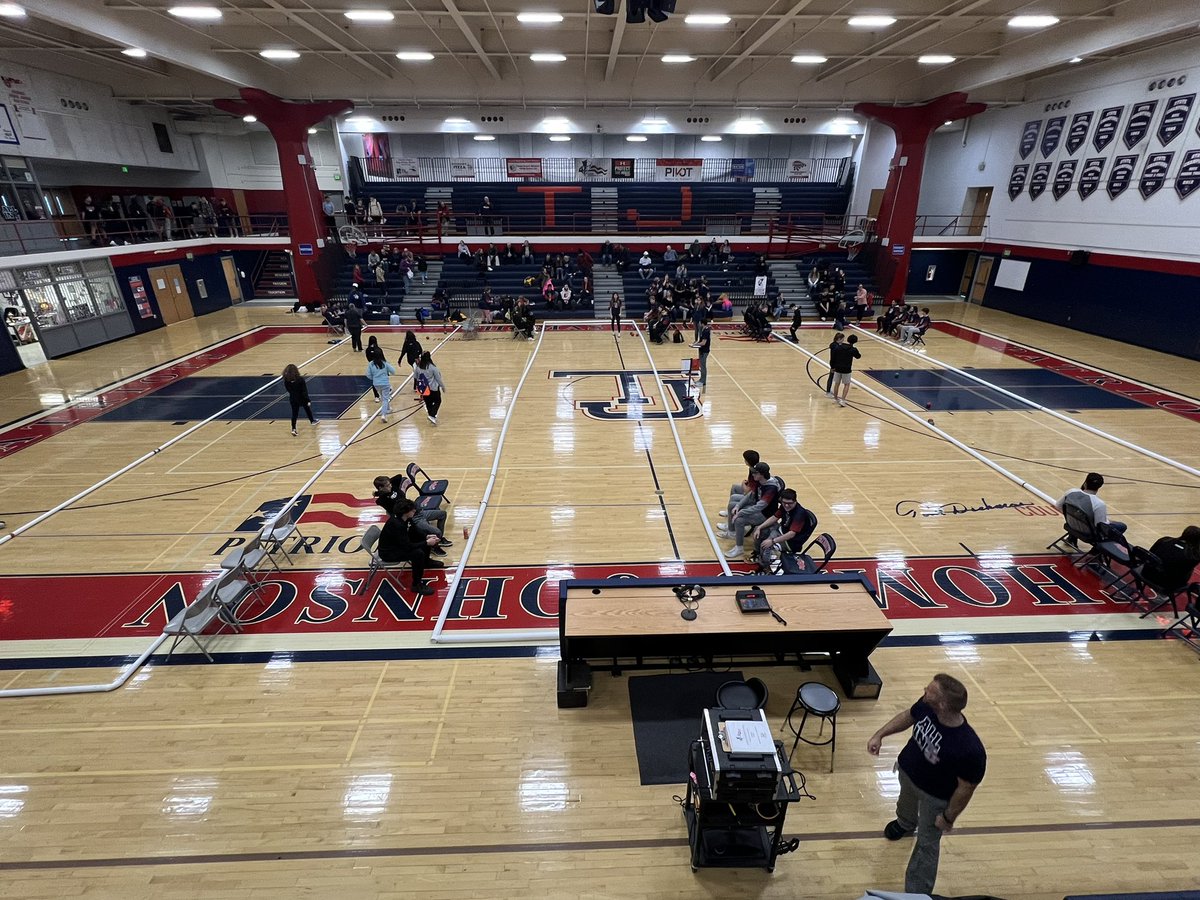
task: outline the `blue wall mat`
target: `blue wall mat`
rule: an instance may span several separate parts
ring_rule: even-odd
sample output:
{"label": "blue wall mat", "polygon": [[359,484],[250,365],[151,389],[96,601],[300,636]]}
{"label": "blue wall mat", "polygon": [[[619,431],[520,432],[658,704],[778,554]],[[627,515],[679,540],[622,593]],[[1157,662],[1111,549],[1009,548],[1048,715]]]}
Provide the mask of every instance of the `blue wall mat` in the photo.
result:
{"label": "blue wall mat", "polygon": [[[911,253],[911,262],[905,293],[910,296],[933,295],[958,295],[964,268],[970,251],[954,249],[914,249]],[[930,265],[936,266],[934,281],[925,281],[927,269]]]}
{"label": "blue wall mat", "polygon": [[1195,277],[1098,265],[1093,263],[1072,267],[1063,251],[1063,260],[1032,259],[1024,292],[994,287],[995,269],[984,299],[985,306],[1115,340],[1194,359],[1200,359],[1200,304],[1194,302],[1197,281]]}

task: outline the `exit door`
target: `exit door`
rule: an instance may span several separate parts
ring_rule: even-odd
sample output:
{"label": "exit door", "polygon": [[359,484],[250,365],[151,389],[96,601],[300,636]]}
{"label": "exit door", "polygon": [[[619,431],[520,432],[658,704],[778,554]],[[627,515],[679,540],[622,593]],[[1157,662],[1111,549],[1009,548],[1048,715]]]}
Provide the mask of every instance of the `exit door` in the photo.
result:
{"label": "exit door", "polygon": [[990,277],[995,258],[987,255],[979,258],[969,300],[976,303],[982,303]]}
{"label": "exit door", "polygon": [[181,269],[177,264],[148,269],[148,275],[165,324],[170,324],[194,317],[194,312],[186,284],[182,275]]}

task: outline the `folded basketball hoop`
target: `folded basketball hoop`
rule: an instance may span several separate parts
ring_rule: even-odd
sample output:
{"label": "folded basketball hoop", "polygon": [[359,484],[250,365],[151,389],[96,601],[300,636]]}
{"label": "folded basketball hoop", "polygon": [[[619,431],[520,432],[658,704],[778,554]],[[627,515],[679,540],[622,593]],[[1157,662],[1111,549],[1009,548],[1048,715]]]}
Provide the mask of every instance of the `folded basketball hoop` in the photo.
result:
{"label": "folded basketball hoop", "polygon": [[845,234],[838,242],[838,248],[847,250],[847,260],[852,261],[856,258],[861,249],[865,240],[865,231],[862,229],[853,229]]}

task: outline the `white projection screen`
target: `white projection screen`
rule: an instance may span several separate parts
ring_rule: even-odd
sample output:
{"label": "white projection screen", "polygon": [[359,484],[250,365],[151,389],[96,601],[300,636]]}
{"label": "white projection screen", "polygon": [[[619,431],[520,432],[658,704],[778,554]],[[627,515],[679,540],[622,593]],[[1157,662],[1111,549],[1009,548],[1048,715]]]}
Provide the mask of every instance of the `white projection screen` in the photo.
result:
{"label": "white projection screen", "polygon": [[1004,288],[1023,292],[1030,266],[1030,262],[1007,259],[1002,259],[995,280],[995,287]]}

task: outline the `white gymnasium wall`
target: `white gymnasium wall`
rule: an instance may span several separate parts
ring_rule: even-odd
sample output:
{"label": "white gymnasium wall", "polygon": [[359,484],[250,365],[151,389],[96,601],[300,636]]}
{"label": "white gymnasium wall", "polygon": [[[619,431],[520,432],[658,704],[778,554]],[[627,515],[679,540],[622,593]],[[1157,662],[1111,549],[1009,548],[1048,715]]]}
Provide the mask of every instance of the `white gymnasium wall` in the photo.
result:
{"label": "white gymnasium wall", "polygon": [[[1200,259],[1197,225],[1200,221],[1200,189],[1182,198],[1176,190],[1179,173],[1196,177],[1185,185],[1200,185],[1200,39],[1134,55],[1121,63],[1087,63],[1028,84],[1029,101],[1019,106],[985,112],[971,121],[964,144],[962,131],[935,134],[926,160],[919,214],[956,215],[962,212],[968,188],[994,186],[989,213],[988,240],[1050,247]],[[1098,151],[1094,142],[1101,110],[1122,107],[1113,140]],[[1119,156],[1136,156],[1128,187],[1116,197],[1109,196],[1109,180]],[[1144,137],[1128,146],[1126,137],[1134,106],[1154,102]],[[1159,133],[1167,106],[1173,100],[1191,107],[1177,117],[1182,127],[1172,139]],[[1083,144],[1072,152],[1067,145],[1068,133],[1077,114],[1093,113]],[[1080,177],[1088,160],[1103,161],[1096,189],[1085,198],[1080,193]],[[1038,123],[1037,142],[1023,159],[1020,151],[1023,130],[1028,123]],[[1042,145],[1048,120],[1065,116],[1060,140]],[[1049,169],[1043,193],[1034,198],[1030,191],[1036,165]],[[1016,166],[1028,166],[1025,184],[1010,198],[1010,183]],[[1146,175],[1151,176],[1144,196],[1140,185]],[[1062,192],[1057,200],[1054,195],[1057,175]]]}
{"label": "white gymnasium wall", "polygon": [[[249,190],[283,190],[276,145],[270,134],[260,125],[244,132],[227,133],[231,130],[224,128],[212,133],[198,133],[194,135],[201,166],[212,187]],[[342,171],[334,137],[326,127],[309,137],[309,147],[320,190],[341,191],[343,183],[335,178]]]}
{"label": "white gymnasium wall", "polygon": [[853,216],[863,216],[867,214],[872,190],[886,188],[891,160],[895,152],[896,142],[894,132],[887,126],[877,122],[869,122],[866,132],[861,140],[862,145],[857,162],[858,167],[848,213]]}
{"label": "white gymnasium wall", "polygon": [[[191,138],[178,133],[166,111],[139,107],[115,100],[107,87],[0,60],[0,101],[9,117],[0,116],[0,151],[36,159],[68,160],[194,171],[199,167]],[[152,123],[165,125],[173,148],[170,154],[159,150]]]}

